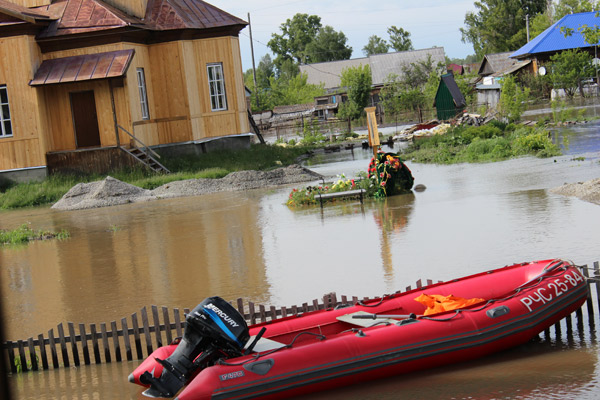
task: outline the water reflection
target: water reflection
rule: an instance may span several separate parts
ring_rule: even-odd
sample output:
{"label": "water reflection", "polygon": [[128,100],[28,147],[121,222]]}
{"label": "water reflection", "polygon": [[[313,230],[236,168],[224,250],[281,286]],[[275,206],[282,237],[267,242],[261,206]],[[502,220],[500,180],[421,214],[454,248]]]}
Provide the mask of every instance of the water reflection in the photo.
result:
{"label": "water reflection", "polygon": [[384,278],[388,286],[392,286],[394,282],[394,268],[392,247],[394,239],[400,237],[407,227],[410,215],[413,209],[415,198],[413,193],[391,197],[379,202],[375,203],[375,211],[373,215],[374,220],[380,231],[380,245],[381,257],[384,270]]}
{"label": "water reflection", "polygon": [[[43,210],[39,216],[49,218],[55,227],[65,228],[71,232],[71,238],[65,241],[53,241],[34,243],[27,247],[3,250],[0,255],[6,287],[3,291],[8,311],[8,338],[39,334],[57,325],[57,321],[94,322],[115,320],[150,304],[180,307],[193,305],[204,297],[217,293],[227,298],[246,297],[266,302],[269,289],[265,279],[260,236],[256,234],[257,226],[258,204],[253,194],[244,193],[234,195],[206,196],[73,212],[58,212]],[[35,318],[23,318],[23,315],[35,315]],[[9,224],[8,218],[3,218],[3,223]]]}
{"label": "water reflection", "polygon": [[597,392],[589,390],[590,386],[598,383],[599,376],[596,367],[598,361],[597,348],[564,351],[545,344],[530,343],[519,348],[471,362],[464,362],[423,372],[372,382],[367,385],[352,386],[339,390],[320,393],[306,397],[314,400],[329,399],[440,399],[476,399],[480,400],[497,399],[591,399],[597,398]]}

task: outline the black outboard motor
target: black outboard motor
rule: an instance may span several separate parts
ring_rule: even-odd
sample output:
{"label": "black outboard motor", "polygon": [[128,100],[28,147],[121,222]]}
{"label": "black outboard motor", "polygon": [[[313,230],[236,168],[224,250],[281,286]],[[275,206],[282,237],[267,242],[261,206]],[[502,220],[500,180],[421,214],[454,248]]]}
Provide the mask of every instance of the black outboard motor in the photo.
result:
{"label": "black outboard motor", "polygon": [[150,372],[145,372],[140,378],[141,382],[151,387],[143,393],[147,396],[168,398],[175,396],[180,389],[187,384],[197,370],[212,365],[217,359],[240,356],[249,338],[249,333],[247,325],[243,317],[230,304],[219,297],[210,297],[204,300],[189,313],[186,318],[186,325],[183,337],[174,352],[164,360],[156,359],[164,368],[160,378],[154,378]]}

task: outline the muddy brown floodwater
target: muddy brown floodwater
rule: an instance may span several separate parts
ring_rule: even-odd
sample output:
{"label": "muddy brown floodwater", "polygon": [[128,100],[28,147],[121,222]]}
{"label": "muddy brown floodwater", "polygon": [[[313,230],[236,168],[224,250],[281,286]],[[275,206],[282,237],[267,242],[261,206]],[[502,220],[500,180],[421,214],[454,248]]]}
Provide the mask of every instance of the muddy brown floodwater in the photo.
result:
{"label": "muddy brown floodwater", "polygon": [[[230,301],[239,297],[258,303],[279,306],[303,303],[333,291],[351,296],[375,296],[405,288],[419,279],[446,280],[521,261],[560,257],[585,265],[600,260],[600,206],[549,191],[563,184],[600,178],[600,130],[597,124],[586,124],[587,130],[566,133],[577,150],[553,159],[524,158],[489,164],[440,166],[409,163],[416,181],[427,186],[426,191],[375,201],[356,202],[293,210],[284,205],[291,189],[300,185],[161,200],[81,211],[63,211],[41,208],[0,212],[0,229],[12,229],[28,221],[34,229],[71,232],[70,239],[37,242],[24,246],[2,248],[0,252],[1,289],[7,340],[23,339],[43,333],[62,322],[101,323],[119,319],[152,304],[170,307],[193,307],[207,296],[218,295]],[[600,398],[600,369],[595,331],[587,331],[572,343],[557,339],[530,345],[466,365],[462,364],[310,397],[356,399],[404,398],[409,399],[591,399]],[[139,364],[134,362],[18,374],[9,378],[17,399],[141,399],[141,390],[126,382],[128,373]],[[349,177],[367,169],[371,151],[338,152],[313,161],[307,167],[331,179],[342,173]]]}

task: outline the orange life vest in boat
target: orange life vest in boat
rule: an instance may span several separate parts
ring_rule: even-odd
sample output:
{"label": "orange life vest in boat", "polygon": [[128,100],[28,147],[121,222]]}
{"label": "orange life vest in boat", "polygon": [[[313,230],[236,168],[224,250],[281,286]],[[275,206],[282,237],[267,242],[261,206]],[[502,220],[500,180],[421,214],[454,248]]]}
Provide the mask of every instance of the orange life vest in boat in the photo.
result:
{"label": "orange life vest in boat", "polygon": [[425,316],[458,309],[486,301],[485,299],[479,298],[466,299],[450,295],[446,296],[440,295],[428,295],[424,293],[414,299],[428,307],[423,314]]}

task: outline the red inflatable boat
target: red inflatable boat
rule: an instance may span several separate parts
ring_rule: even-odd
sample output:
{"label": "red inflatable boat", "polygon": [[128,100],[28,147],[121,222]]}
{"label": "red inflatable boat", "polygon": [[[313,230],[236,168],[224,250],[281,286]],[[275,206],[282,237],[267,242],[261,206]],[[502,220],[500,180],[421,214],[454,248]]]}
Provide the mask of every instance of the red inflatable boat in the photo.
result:
{"label": "red inflatable boat", "polygon": [[148,387],[144,394],[153,397],[175,397],[180,400],[203,399],[278,399],[472,359],[525,343],[581,306],[587,298],[588,289],[584,277],[573,264],[560,260],[546,260],[514,265],[406,292],[389,295],[352,306],[306,313],[248,327],[242,317],[230,304],[217,297],[207,298],[187,315],[185,333],[178,343],[158,349],[130,375],[129,381]]}

